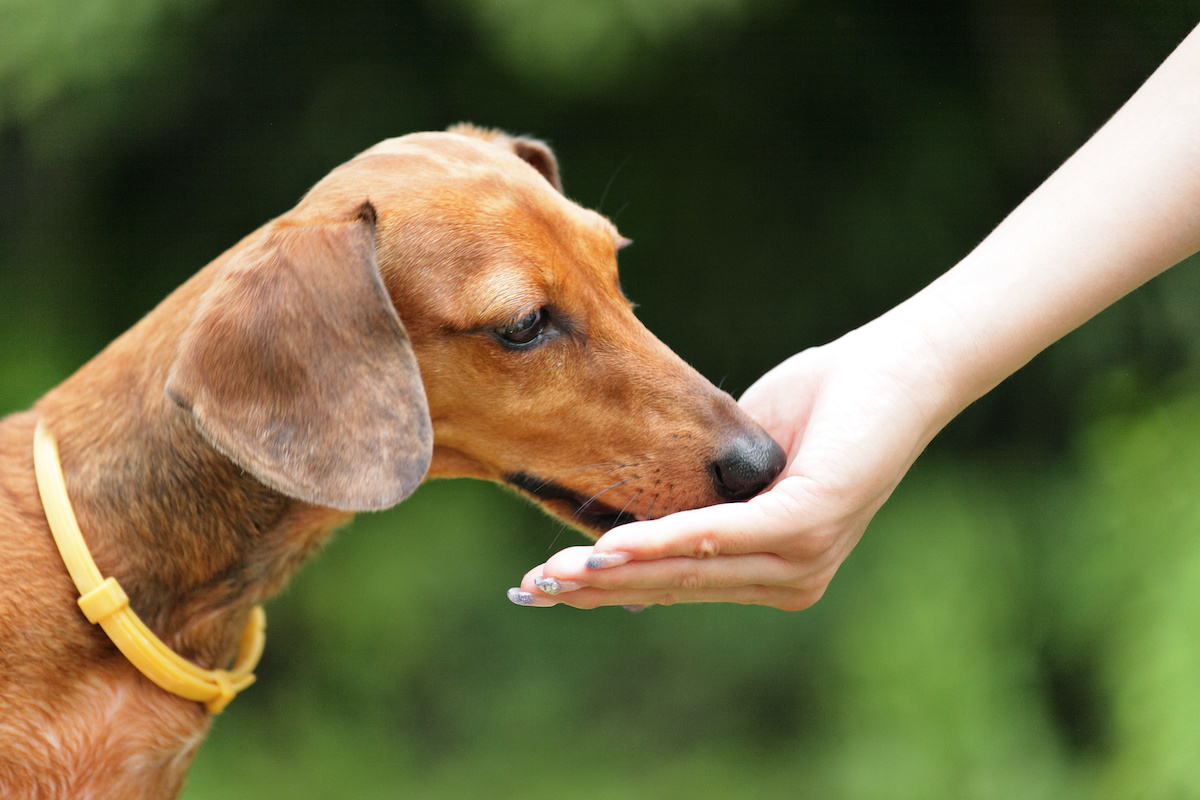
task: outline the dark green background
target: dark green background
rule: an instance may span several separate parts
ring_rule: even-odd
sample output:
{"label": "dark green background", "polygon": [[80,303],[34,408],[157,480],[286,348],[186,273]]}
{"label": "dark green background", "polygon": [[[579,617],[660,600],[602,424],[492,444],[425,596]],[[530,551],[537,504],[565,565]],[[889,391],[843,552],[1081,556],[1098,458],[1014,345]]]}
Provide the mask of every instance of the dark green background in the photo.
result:
{"label": "dark green background", "polygon": [[[186,800],[238,797],[467,798],[1103,798],[1200,796],[1200,382],[1200,275],[1185,263],[1068,337],[953,423],[900,487],[819,604],[804,613],[717,606],[593,611],[516,609],[503,596],[527,569],[580,537],[495,487],[461,481],[430,484],[394,512],[360,517],[273,604],[260,682],[220,717],[194,768]],[[545,138],[557,149],[568,195],[611,216],[636,245],[622,254],[622,282],[652,331],[735,395],[787,354],[830,340],[896,304],[953,264],[1102,123],[1200,19],[1183,0],[867,2],[755,0],[433,0],[386,3],[186,0],[0,0],[0,412],[26,407],[222,250],[291,204],[329,169],[382,138],[466,120]]]}

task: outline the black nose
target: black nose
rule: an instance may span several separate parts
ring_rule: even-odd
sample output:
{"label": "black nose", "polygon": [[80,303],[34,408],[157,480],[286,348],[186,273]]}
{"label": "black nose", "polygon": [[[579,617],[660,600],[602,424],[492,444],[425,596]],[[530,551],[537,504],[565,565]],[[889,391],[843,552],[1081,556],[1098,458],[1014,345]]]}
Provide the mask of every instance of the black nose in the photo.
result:
{"label": "black nose", "polygon": [[710,465],[710,471],[717,492],[724,501],[741,501],[751,498],[767,487],[783,469],[786,463],[786,456],[782,449],[770,436],[764,433],[757,435],[746,435],[735,438],[727,444]]}

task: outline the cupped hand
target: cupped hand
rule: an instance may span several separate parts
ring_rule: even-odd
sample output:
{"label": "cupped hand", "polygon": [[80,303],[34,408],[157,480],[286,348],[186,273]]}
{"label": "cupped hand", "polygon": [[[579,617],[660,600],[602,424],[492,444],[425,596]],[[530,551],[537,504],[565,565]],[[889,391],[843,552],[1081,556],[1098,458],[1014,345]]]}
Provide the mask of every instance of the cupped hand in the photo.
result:
{"label": "cupped hand", "polygon": [[920,359],[881,353],[878,337],[856,332],[826,346],[803,351],[762,376],[738,402],[778,441],[788,455],[787,467],[772,487],[748,501],[684,511],[658,519],[631,523],[612,529],[590,547],[568,547],[525,575],[520,587],[509,590],[509,598],[520,605],[547,606],[561,603],[577,607],[665,605],[682,602],[737,602],[799,610],[816,603],[874,515],[939,427],[936,402]]}

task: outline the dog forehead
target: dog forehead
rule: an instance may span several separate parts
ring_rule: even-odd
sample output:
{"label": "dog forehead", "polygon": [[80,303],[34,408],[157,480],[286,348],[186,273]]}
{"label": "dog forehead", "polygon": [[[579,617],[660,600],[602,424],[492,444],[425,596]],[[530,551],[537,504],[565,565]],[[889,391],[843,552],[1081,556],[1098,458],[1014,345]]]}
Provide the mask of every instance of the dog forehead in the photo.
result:
{"label": "dog forehead", "polygon": [[497,324],[542,305],[554,305],[561,311],[582,313],[596,302],[625,305],[618,278],[612,237],[598,225],[593,224],[588,236],[579,227],[587,223],[587,216],[562,238],[536,226],[524,229],[519,225],[502,237],[486,237],[472,255],[451,263],[434,254],[440,268],[456,271],[458,280],[451,287],[444,283],[439,284],[448,301],[443,309],[456,328],[467,329]]}
{"label": "dog forehead", "polygon": [[[418,133],[383,141],[331,173],[304,201],[343,205],[369,198],[378,210],[377,245],[381,270],[395,297],[426,308],[452,327],[469,328],[541,303],[569,301],[574,304],[589,296],[603,295],[622,303],[614,253],[624,240],[605,216],[576,204],[552,187],[543,176],[515,155],[488,142],[451,133]],[[423,298],[404,298],[406,287],[418,287]]]}
{"label": "dog forehead", "polygon": [[420,320],[438,327],[464,331],[496,326],[543,305],[553,305],[563,312],[585,314],[597,304],[625,305],[617,274],[613,233],[603,218],[580,209],[563,220],[525,211],[491,212],[475,202],[467,215],[444,214],[444,207],[425,206],[379,232],[381,270],[406,324]]}
{"label": "dog forehead", "polygon": [[411,180],[463,184],[493,181],[502,176],[508,181],[545,183],[545,179],[530,165],[511,151],[480,139],[446,132],[422,132],[385,140],[358,155],[344,166],[351,168],[361,165],[385,178],[389,172],[396,178],[406,182]]}
{"label": "dog forehead", "polygon": [[575,203],[551,186],[538,171],[508,149],[477,138],[449,132],[419,132],[382,141],[335,170],[324,182],[356,187],[382,208],[417,210],[421,206],[459,221],[499,218],[510,224],[528,216],[555,215],[569,226],[577,225],[601,235],[606,245],[618,246],[625,241],[607,218]]}
{"label": "dog forehead", "polygon": [[611,256],[624,240],[605,216],[577,204],[552,187],[541,174],[511,152],[484,141],[451,133],[420,133],[385,141],[345,165],[347,174],[337,175],[339,184],[358,186],[379,209],[380,226],[411,242],[414,235],[440,247],[526,250],[529,257],[543,258],[552,251],[571,251],[573,257]]}

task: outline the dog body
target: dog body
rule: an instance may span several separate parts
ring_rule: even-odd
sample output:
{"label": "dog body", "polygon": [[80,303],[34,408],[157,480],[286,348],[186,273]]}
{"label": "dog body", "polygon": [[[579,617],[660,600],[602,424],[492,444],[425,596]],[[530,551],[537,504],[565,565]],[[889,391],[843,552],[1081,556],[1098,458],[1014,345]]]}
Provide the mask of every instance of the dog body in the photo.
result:
{"label": "dog body", "polygon": [[386,508],[405,498],[425,477],[470,476],[506,483],[593,536],[621,522],[750,496],[768,485],[782,467],[783,453],[732,401],[687,366],[637,322],[618,284],[615,253],[626,242],[609,221],[562,196],[553,154],[539,142],[463,126],[446,133],[416,134],[383,142],[330,173],[290,211],[248,236],[193,277],[105,350],[26,411],[0,420],[0,796],[16,798],[173,798],[210,721],[205,707],[152,685],[79,610],[76,592],[51,537],[34,478],[32,440],[39,419],[57,440],[69,495],[99,570],[120,580],[139,615],[175,652],[208,669],[229,661],[251,609],[277,592],[303,560],[356,511]]}

